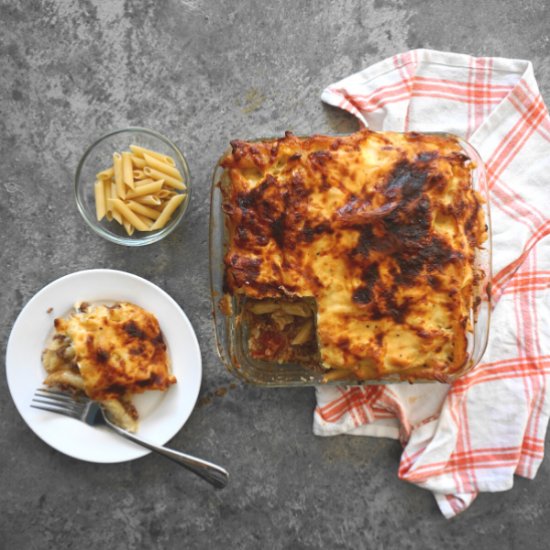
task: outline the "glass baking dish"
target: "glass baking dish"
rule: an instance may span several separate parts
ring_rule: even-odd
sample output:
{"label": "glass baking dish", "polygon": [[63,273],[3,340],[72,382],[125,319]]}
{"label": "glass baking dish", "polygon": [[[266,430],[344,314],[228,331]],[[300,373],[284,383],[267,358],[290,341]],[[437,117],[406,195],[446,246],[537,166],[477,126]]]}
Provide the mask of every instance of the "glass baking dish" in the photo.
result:
{"label": "glass baking dish", "polygon": [[[222,210],[222,193],[219,184],[223,171],[218,162],[214,171],[211,190],[210,229],[209,253],[210,257],[210,273],[212,308],[218,353],[227,370],[245,382],[266,387],[285,387],[308,386],[323,384],[354,385],[372,385],[402,382],[398,375],[388,376],[375,380],[340,379],[325,381],[325,372],[313,370],[297,364],[282,364],[254,359],[249,356],[247,348],[248,340],[246,323],[242,322],[240,300],[232,296],[224,296],[223,288],[224,270],[224,258],[227,241],[227,235],[224,214]],[[484,199],[483,208],[488,229],[488,238],[476,256],[476,264],[485,274],[478,291],[480,302],[476,311],[471,310],[469,315],[474,330],[468,334],[467,360],[461,370],[453,375],[449,381],[460,377],[479,363],[486,349],[489,332],[491,308],[491,224],[489,195],[483,161],[477,152],[468,142],[457,136],[451,134],[431,132],[431,134],[451,137],[457,140],[465,153],[476,165],[472,173],[472,186]],[[414,383],[426,383],[432,380],[419,380]],[[278,138],[265,138],[260,141],[272,140]],[[230,301],[222,306],[222,299]]]}

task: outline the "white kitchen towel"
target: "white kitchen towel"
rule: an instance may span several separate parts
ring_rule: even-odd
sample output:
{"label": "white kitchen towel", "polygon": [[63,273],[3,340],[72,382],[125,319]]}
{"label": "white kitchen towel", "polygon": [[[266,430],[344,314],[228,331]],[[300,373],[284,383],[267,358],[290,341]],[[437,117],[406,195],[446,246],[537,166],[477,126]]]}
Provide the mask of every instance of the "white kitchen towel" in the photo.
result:
{"label": "white kitchen towel", "polygon": [[404,446],[398,477],[432,491],[443,514],[449,518],[466,509],[480,491],[503,491],[512,487],[514,474],[533,479],[542,461],[550,404],[547,388],[550,372],[550,158],[550,117],[540,95],[530,61],[495,58],[476,58],[466,55],[426,50],[416,50],[394,56],[329,86],[322,94],[323,101],[353,113],[363,125],[375,130],[410,131],[448,131],[467,139],[483,157],[487,172],[493,228],[493,310],[488,348],[479,366],[451,385],[440,384],[337,387],[318,387],[313,432],[322,436],[349,434],[399,438]]}

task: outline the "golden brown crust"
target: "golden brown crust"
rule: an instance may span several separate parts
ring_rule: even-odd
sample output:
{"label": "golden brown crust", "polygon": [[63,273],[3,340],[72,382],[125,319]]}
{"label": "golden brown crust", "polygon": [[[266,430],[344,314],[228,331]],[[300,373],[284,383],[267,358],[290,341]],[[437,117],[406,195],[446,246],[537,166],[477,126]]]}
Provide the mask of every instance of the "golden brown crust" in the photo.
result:
{"label": "golden brown crust", "polygon": [[169,371],[169,362],[165,344],[156,317],[138,306],[128,303],[121,303],[114,306],[97,305],[80,310],[67,317],[54,320],[57,334],[67,335],[75,352],[75,359],[84,382],[87,395],[92,399],[103,400],[113,398],[125,394],[141,393],[147,390],[164,390],[176,381]]}
{"label": "golden brown crust", "polygon": [[232,141],[232,150],[220,163],[225,170],[221,182],[228,233],[228,247],[225,256],[225,292],[256,299],[289,297],[314,298],[317,304],[317,335],[323,367],[350,370],[360,379],[374,379],[396,374],[404,379],[442,379],[462,368],[467,359],[466,338],[476,285],[480,276],[474,266],[475,251],[487,237],[480,199],[472,189],[471,177],[472,163],[463,153],[460,144],[452,137],[417,134],[377,133],[365,130],[345,137],[315,136],[301,139],[288,133],[283,139],[261,142]]}

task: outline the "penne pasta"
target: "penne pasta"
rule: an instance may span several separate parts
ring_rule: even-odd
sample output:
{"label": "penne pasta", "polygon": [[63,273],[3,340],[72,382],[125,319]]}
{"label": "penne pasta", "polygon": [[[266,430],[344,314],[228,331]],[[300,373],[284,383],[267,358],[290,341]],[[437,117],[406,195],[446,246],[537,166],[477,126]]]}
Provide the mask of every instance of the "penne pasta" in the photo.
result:
{"label": "penne pasta", "polygon": [[131,159],[131,153],[127,152],[123,152],[122,155],[123,180],[124,184],[133,189],[134,187],[134,176],[133,167]]}
{"label": "penne pasta", "polygon": [[126,220],[123,220],[123,225],[126,231],[129,236],[133,235],[135,228],[131,223]]}
{"label": "penne pasta", "polygon": [[69,370],[56,370],[50,374],[44,381],[44,384],[49,386],[60,385],[70,386],[74,388],[84,390],[85,386],[84,384],[84,380],[80,374],[73,373]]}
{"label": "penne pasta", "polygon": [[284,312],[290,314],[294,316],[305,317],[310,317],[311,313],[310,309],[304,304],[299,302],[293,303],[289,303],[285,302],[280,305]]}
{"label": "penne pasta", "polygon": [[140,214],[149,218],[155,220],[159,217],[161,213],[159,211],[145,205],[136,202],[132,200],[126,202],[126,204],[129,209],[136,213]]}
{"label": "penne pasta", "polygon": [[293,340],[291,341],[291,345],[295,346],[296,345],[301,345],[307,342],[311,338],[313,329],[313,323],[311,319],[308,319],[300,328],[297,333]]}
{"label": "penne pasta", "polygon": [[96,215],[96,219],[99,221],[103,219],[106,215],[105,192],[104,179],[98,179],[95,184],[94,189],[95,195]]}
{"label": "penne pasta", "polygon": [[164,179],[166,185],[179,190],[185,191],[186,187],[183,182],[165,173],[163,173],[153,168],[146,166],[143,170],[144,174],[149,177],[156,179]]}
{"label": "penne pasta", "polygon": [[133,183],[135,183],[135,187],[137,188],[150,183],[154,183],[152,182],[156,181],[150,178],[146,178],[144,179],[138,180]]}
{"label": "penne pasta", "polygon": [[136,212],[136,216],[148,227],[148,230],[150,230],[150,228],[154,222],[154,221],[149,218],[148,218],[137,213]]}
{"label": "penne pasta", "polygon": [[179,194],[172,197],[167,203],[160,215],[152,226],[150,230],[155,230],[160,229],[165,226],[168,221],[174,212],[184,199],[186,195],[182,194]]}
{"label": "penne pasta", "polygon": [[146,163],[144,159],[132,154],[131,159],[133,167],[137,169],[141,169],[145,167]]}
{"label": "penne pasta", "polygon": [[184,181],[180,173],[177,168],[161,161],[147,154],[144,154],[144,158],[148,166],[179,180]]}
{"label": "penne pasta", "polygon": [[153,194],[159,192],[162,188],[164,182],[162,179],[157,181],[152,181],[151,183],[137,187],[136,189],[128,192],[126,196],[127,199],[132,199],[140,196]]}
{"label": "penne pasta", "polygon": [[336,380],[345,379],[351,379],[356,378],[354,371],[346,369],[337,369],[329,371],[323,375],[323,383],[324,383]]}
{"label": "penne pasta", "polygon": [[130,145],[130,149],[135,156],[142,158],[144,158],[144,155],[147,154],[152,157],[156,158],[161,161],[165,161],[166,155],[164,155],[155,151],[140,146],[134,145]]}
{"label": "penne pasta", "polygon": [[264,300],[251,304],[248,308],[251,312],[257,315],[267,314],[268,313],[272,313],[280,309],[280,304],[271,300]]}
{"label": "penne pasta", "polygon": [[164,199],[168,199],[177,194],[174,190],[161,189],[158,194],[159,198]]}
{"label": "penne pasta", "polygon": [[[107,206],[111,212],[112,218],[116,220],[119,224],[122,224],[122,219],[120,213],[112,208],[112,203],[108,200],[107,205]],[[116,199],[117,197],[117,190],[116,185],[113,181],[111,184],[111,188],[110,199]],[[108,206],[111,205],[110,207]]]}
{"label": "penne pasta", "polygon": [[100,172],[96,175],[96,179],[100,179],[109,180],[113,177],[114,172],[112,167],[107,169]]}
{"label": "penne pasta", "polygon": [[94,188],[96,218],[100,221],[105,218],[109,221],[116,220],[130,237],[137,231],[149,231],[160,229],[166,225],[178,207],[187,199],[186,186],[173,158],[137,145],[130,145],[130,151],[114,152],[112,158],[113,166],[97,173]]}
{"label": "penne pasta", "polygon": [[132,145],[130,147],[135,157],[141,165],[142,168],[146,163],[144,157],[146,154],[155,158],[162,162],[176,168],[176,162],[171,156],[156,152],[140,146]]}
{"label": "penne pasta", "polygon": [[113,155],[113,159],[114,179],[116,187],[116,193],[119,198],[125,198],[125,193],[123,177],[122,166],[122,157],[120,153],[116,152]]}
{"label": "penne pasta", "polygon": [[119,213],[122,217],[133,225],[137,229],[141,231],[148,231],[149,227],[120,199],[110,199],[110,202],[114,210]]}
{"label": "penne pasta", "polygon": [[162,203],[161,199],[157,196],[153,195],[146,195],[144,196],[139,196],[134,199],[135,201],[141,204],[154,207],[160,206]]}
{"label": "penne pasta", "polygon": [[108,207],[108,202],[111,197],[111,189],[112,183],[108,180],[104,181],[104,201],[106,213],[106,219],[111,222],[113,218],[112,214],[112,210]]}

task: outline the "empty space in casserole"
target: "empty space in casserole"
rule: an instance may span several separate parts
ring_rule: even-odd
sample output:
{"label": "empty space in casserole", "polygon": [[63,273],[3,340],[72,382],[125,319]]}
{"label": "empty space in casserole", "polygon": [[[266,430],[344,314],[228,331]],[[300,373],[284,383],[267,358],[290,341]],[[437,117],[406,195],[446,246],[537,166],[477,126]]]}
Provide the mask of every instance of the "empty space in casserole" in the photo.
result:
{"label": "empty space in casserole", "polygon": [[313,368],[320,367],[318,343],[317,344],[315,321],[315,303],[311,300],[301,300],[267,299],[263,300],[245,299],[242,304],[242,313],[247,331],[248,354],[254,359],[284,363],[296,363]]}

